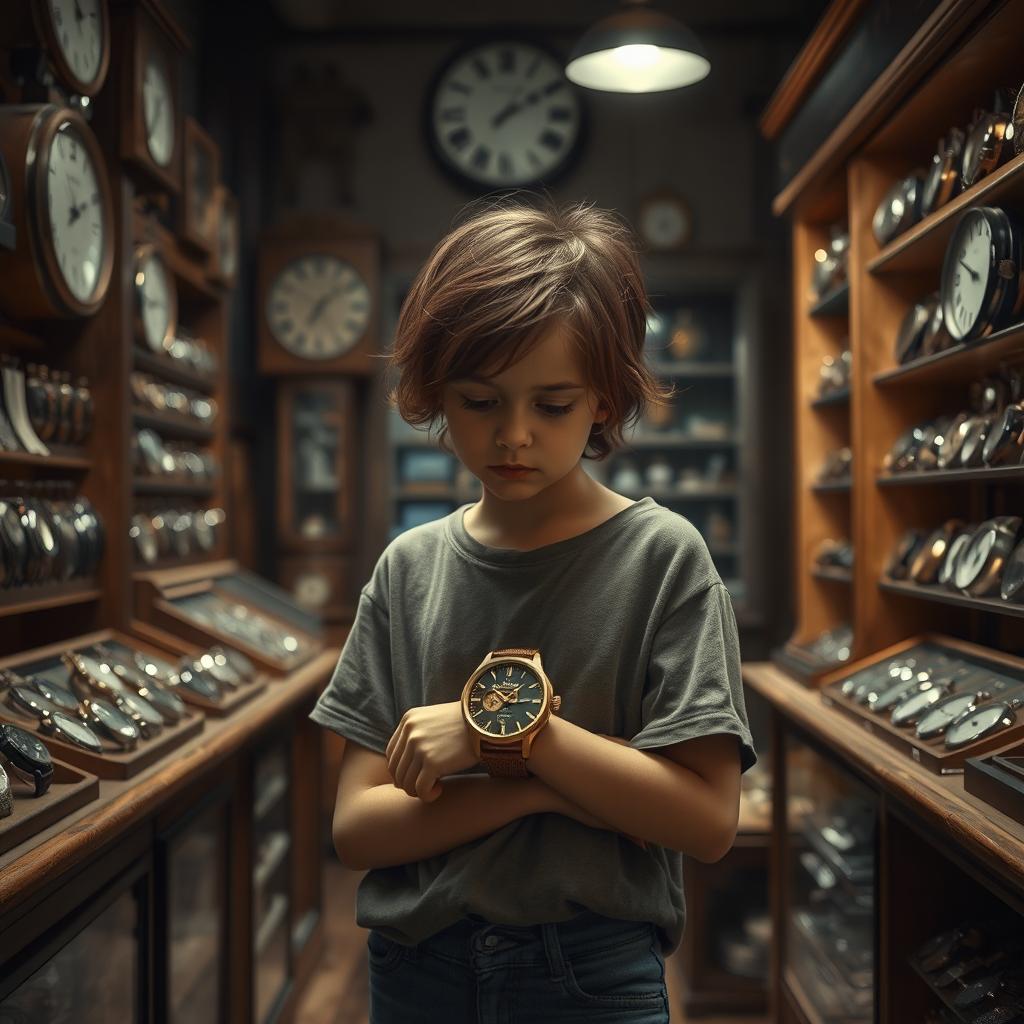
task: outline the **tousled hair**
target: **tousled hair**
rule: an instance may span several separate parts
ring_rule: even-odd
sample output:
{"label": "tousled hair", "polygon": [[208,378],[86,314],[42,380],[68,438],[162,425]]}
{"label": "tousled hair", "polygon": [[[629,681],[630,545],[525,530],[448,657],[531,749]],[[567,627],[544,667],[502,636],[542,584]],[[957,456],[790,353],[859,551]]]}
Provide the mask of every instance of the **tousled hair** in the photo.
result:
{"label": "tousled hair", "polygon": [[399,373],[397,386],[388,392],[388,401],[411,426],[443,424],[437,438],[442,449],[452,454],[442,410],[444,383],[474,374],[498,375],[531,351],[547,329],[560,322],[568,328],[580,354],[585,383],[609,414],[603,423],[594,423],[583,457],[600,461],[623,444],[623,429],[641,416],[648,403],[666,404],[675,391],[661,384],[645,364],[643,353],[648,317],[653,313],[641,275],[635,238],[629,226],[614,213],[580,202],[559,207],[546,195],[536,207],[510,194],[467,205],[415,277],[401,307],[387,370]]}

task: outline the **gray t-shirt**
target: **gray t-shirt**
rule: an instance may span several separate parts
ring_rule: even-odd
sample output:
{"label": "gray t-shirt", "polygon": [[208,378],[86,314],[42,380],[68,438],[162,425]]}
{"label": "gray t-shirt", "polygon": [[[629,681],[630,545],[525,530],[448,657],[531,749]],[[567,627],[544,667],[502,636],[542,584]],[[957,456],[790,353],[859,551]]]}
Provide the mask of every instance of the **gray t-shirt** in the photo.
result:
{"label": "gray t-shirt", "polygon": [[[743,697],[738,639],[731,599],[696,528],[682,516],[646,496],[585,533],[529,551],[493,548],[476,541],[462,525],[467,504],[441,519],[409,529],[387,545],[362,591],[354,620],[333,676],[309,717],[381,755],[406,709],[458,700],[466,680],[490,650],[511,647],[538,648],[555,693],[561,695],[560,716],[592,732],[629,739],[632,747],[649,750],[707,734],[724,733],[738,736],[743,772],[756,763]],[[530,814],[439,856],[366,872],[356,894],[356,923],[411,946],[472,913],[496,923],[533,924],[567,920],[586,909],[611,918],[654,922],[666,956],[680,945],[685,920],[681,853],[650,843],[643,849],[615,831],[592,828],[559,813]],[[479,764],[459,774],[481,774]]]}

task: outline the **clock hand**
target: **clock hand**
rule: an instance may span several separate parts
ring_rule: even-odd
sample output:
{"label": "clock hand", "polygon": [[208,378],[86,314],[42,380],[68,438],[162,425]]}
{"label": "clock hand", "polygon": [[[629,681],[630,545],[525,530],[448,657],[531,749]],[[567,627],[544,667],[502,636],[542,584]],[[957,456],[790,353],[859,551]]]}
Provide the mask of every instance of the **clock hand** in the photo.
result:
{"label": "clock hand", "polygon": [[74,11],[76,20],[80,22],[80,21],[84,20],[84,15],[79,4],[79,0],[74,0]]}
{"label": "clock hand", "polygon": [[307,326],[310,326],[319,318],[327,304],[338,294],[335,290],[327,293],[317,300],[312,310],[310,315],[307,319]]}
{"label": "clock hand", "polygon": [[976,283],[980,278],[980,274],[979,274],[961,260],[958,261],[971,276],[972,282]]}

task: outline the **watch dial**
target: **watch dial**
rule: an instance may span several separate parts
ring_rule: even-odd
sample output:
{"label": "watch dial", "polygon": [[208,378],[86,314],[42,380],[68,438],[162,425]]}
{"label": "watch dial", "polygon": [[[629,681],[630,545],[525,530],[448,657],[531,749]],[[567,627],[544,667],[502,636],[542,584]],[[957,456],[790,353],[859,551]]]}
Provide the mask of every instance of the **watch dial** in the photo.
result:
{"label": "watch dial", "polygon": [[0,728],[0,738],[18,753],[34,763],[41,765],[50,765],[51,759],[48,751],[43,743],[30,733],[19,727],[9,724],[2,724]]}
{"label": "watch dial", "polygon": [[48,0],[46,5],[63,58],[78,79],[88,86],[92,86],[100,73],[102,65],[104,36],[103,29],[103,13],[100,8],[100,0]]}
{"label": "watch dial", "polygon": [[67,712],[77,712],[79,705],[79,701],[72,692],[64,687],[55,685],[46,680],[37,677],[30,680],[29,685],[44,698],[52,704]]}
{"label": "watch dial", "polygon": [[538,718],[544,703],[544,683],[535,672],[520,663],[500,663],[486,670],[474,683],[468,699],[469,716],[480,730],[496,737],[512,736],[525,730]]}
{"label": "watch dial", "polygon": [[956,694],[941,701],[928,711],[921,719],[917,726],[916,731],[919,738],[929,738],[939,734],[945,730],[950,723],[968,711],[976,703],[976,696],[974,692]]}
{"label": "watch dial", "polygon": [[267,300],[266,315],[272,334],[285,349],[302,358],[315,360],[336,358],[353,349],[365,333],[371,313],[371,296],[369,286],[351,264],[337,257],[317,254],[299,258],[286,266],[272,283]]}
{"label": "watch dial", "polygon": [[443,162],[475,184],[490,187],[519,187],[551,178],[566,165],[578,142],[581,129],[581,103],[564,73],[562,63],[544,50],[526,43],[505,42],[480,45],[460,54],[443,72],[432,94],[428,113],[431,136]]}
{"label": "watch dial", "polygon": [[947,331],[955,340],[960,341],[972,336],[979,327],[993,272],[993,244],[991,227],[987,218],[976,211],[969,211],[959,223],[949,244],[944,264],[941,289],[944,320]]}
{"label": "watch dial", "polygon": [[143,113],[147,147],[152,158],[160,167],[169,167],[173,153],[175,135],[174,128],[174,104],[166,68],[162,60],[154,53],[150,53],[146,59],[143,86]]}
{"label": "watch dial", "polygon": [[96,680],[106,688],[120,696],[126,695],[130,692],[123,681],[117,676],[109,665],[89,655],[79,654],[78,659],[85,671],[91,678]]}
{"label": "watch dial", "polygon": [[98,178],[102,170],[96,167],[76,127],[69,122],[64,122],[55,133],[49,148],[46,187],[52,245],[55,257],[67,286],[78,301],[87,302],[93,299],[100,276],[108,241],[104,234],[104,208]]}
{"label": "watch dial", "polygon": [[79,746],[97,753],[102,752],[102,745],[91,729],[85,723],[66,714],[58,711],[51,716],[52,720],[59,730],[59,738],[65,738]]}
{"label": "watch dial", "polygon": [[104,699],[94,698],[87,702],[87,707],[101,724],[110,732],[118,734],[125,741],[135,741],[139,739],[140,733],[132,719]]}
{"label": "watch dial", "polygon": [[640,223],[641,230],[648,243],[657,248],[669,248],[682,244],[689,234],[690,222],[688,211],[680,202],[667,199],[650,201],[644,207]]}
{"label": "watch dial", "polygon": [[948,748],[960,747],[999,728],[1004,716],[1013,717],[1004,703],[999,702],[979,709],[953,724],[946,730],[945,743]]}
{"label": "watch dial", "polygon": [[969,588],[982,574],[998,538],[998,531],[992,527],[987,527],[974,535],[967,547],[959,558],[954,576],[956,587],[962,590]]}
{"label": "watch dial", "polygon": [[162,352],[170,334],[172,319],[172,286],[162,258],[156,252],[149,252],[136,271],[135,283],[139,298],[144,335],[147,346],[154,352]]}

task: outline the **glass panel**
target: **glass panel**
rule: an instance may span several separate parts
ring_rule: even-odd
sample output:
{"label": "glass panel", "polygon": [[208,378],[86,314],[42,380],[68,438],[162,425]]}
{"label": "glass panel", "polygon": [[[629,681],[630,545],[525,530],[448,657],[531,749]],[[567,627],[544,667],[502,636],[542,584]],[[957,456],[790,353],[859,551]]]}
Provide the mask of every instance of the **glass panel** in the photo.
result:
{"label": "glass panel", "polygon": [[292,534],[307,540],[318,540],[337,535],[340,529],[338,512],[342,482],[336,473],[342,418],[336,395],[318,390],[297,392],[292,405],[293,469],[293,521],[289,527]]}
{"label": "glass panel", "polygon": [[785,951],[787,979],[813,1007],[815,1017],[828,1024],[859,1024],[875,1020],[874,945],[877,804],[874,795],[834,764],[792,738],[786,738],[788,828],[786,847],[788,899],[787,930]]}
{"label": "glass panel", "polygon": [[138,1001],[139,977],[138,905],[134,892],[129,889],[0,1004],[0,1020],[29,1024],[107,1024],[140,1020]]}
{"label": "glass panel", "polygon": [[184,1024],[216,1024],[220,1017],[222,979],[224,968],[224,904],[220,894],[223,886],[225,855],[224,804],[218,804],[210,808],[171,842],[168,858],[169,980],[169,1021]]}

